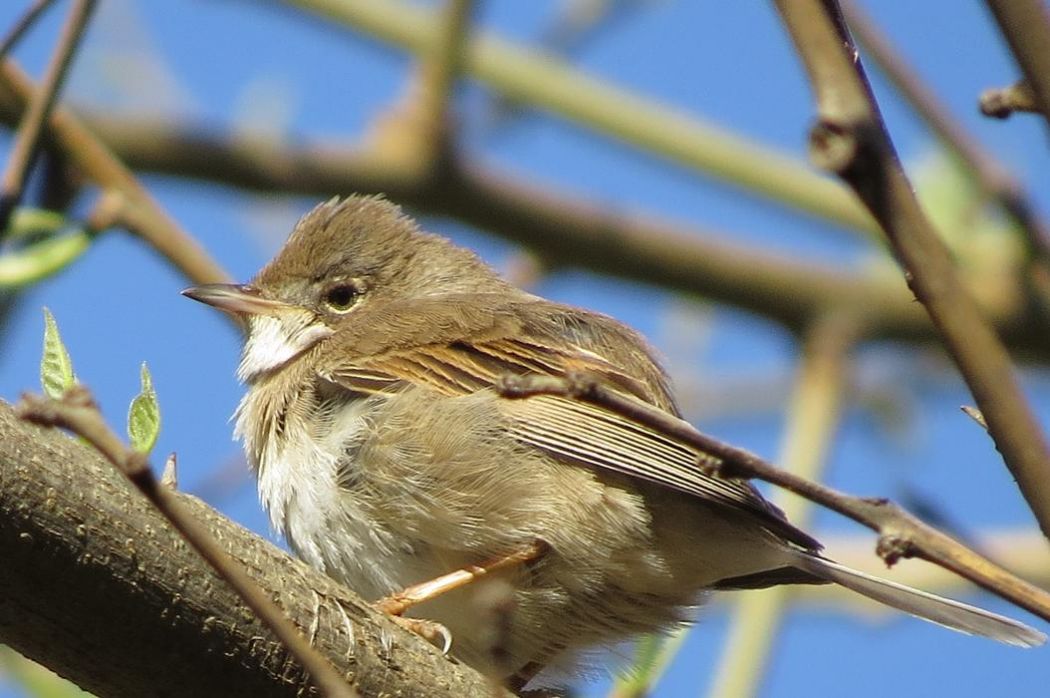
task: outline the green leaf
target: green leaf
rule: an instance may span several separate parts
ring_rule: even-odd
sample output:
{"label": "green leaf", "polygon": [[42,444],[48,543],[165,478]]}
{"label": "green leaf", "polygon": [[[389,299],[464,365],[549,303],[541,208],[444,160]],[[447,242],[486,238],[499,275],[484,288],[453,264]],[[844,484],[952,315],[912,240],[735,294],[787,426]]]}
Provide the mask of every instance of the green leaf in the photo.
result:
{"label": "green leaf", "polygon": [[44,312],[45,324],[43,354],[41,362],[41,382],[44,393],[53,399],[60,399],[66,391],[74,385],[76,381],[69,354],[61,339],[56,321],[49,309],[45,307]]}
{"label": "green leaf", "polygon": [[75,232],[44,239],[34,243],[20,250],[12,251],[0,256],[0,288],[16,288],[34,283],[60,271],[80,257],[90,246],[92,236],[83,230]]}
{"label": "green leaf", "polygon": [[141,369],[141,391],[132,401],[129,409],[127,429],[131,447],[138,452],[147,454],[153,449],[160,431],[160,412],[158,403],[147,364],[143,362]]}
{"label": "green leaf", "polygon": [[61,213],[49,210],[27,207],[19,207],[13,212],[6,235],[8,239],[16,240],[40,234],[51,235],[56,233],[69,223]]}

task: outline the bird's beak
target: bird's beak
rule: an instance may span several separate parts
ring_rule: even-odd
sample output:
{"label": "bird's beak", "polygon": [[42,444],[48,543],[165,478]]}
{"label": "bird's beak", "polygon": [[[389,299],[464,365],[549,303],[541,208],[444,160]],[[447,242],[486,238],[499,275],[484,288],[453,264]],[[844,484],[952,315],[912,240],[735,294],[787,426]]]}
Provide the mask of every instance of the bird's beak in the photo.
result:
{"label": "bird's beak", "polygon": [[200,285],[183,290],[182,295],[231,313],[242,316],[255,315],[263,315],[272,316],[293,307],[283,302],[264,298],[258,289],[249,285],[214,283]]}

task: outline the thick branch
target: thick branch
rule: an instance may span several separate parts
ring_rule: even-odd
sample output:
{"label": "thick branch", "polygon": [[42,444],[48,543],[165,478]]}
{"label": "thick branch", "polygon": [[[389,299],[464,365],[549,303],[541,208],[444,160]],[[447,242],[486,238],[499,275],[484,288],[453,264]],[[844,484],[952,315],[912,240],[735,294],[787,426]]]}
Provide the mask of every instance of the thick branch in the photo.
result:
{"label": "thick branch", "polygon": [[[277,641],[234,594],[115,470],[92,450],[57,432],[43,430],[16,420],[9,406],[0,402],[0,630],[0,640],[102,697],[158,695],[158,687],[177,686],[181,695],[223,698],[234,695],[299,696],[305,676]],[[400,629],[349,591],[228,520],[193,497],[179,497],[229,553],[244,564],[250,576],[276,601],[310,639],[365,695],[448,696],[483,695],[494,690],[489,682],[468,668],[449,661],[421,639]]]}
{"label": "thick branch", "polygon": [[66,390],[61,400],[27,394],[15,409],[21,418],[43,426],[56,426],[68,430],[93,446],[115,466],[153,505],[225,582],[236,592],[251,611],[281,642],[294,658],[308,673],[310,682],[319,689],[325,698],[359,698],[359,694],[343,677],[326,658],[316,651],[287,617],[251,579],[240,565],[227,555],[220,545],[183,505],[181,499],[170,489],[162,486],[154,474],[145,455],[125,445],[106,424],[90,392],[85,386],[78,384]]}

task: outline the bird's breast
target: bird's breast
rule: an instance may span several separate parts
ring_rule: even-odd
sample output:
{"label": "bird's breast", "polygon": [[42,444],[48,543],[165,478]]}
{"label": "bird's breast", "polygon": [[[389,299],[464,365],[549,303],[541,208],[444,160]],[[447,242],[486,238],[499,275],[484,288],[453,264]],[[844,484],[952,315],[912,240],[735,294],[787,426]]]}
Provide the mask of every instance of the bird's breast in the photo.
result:
{"label": "bird's breast", "polygon": [[273,396],[264,386],[250,388],[236,414],[236,433],[242,438],[250,465],[256,472],[259,497],[274,529],[285,537],[293,551],[308,564],[336,578],[367,597],[377,597],[403,586],[401,569],[407,550],[374,515],[374,508],[356,498],[352,489],[345,486],[363,464],[357,461],[358,446],[367,436],[373,412],[381,407],[382,399],[344,396],[338,400],[322,400],[304,391],[297,401]]}

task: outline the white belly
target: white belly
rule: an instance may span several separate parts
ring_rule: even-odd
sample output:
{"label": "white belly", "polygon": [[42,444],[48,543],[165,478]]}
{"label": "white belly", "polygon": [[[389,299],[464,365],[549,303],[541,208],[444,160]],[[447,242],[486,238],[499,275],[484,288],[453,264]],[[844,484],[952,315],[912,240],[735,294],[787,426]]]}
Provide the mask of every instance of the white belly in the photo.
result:
{"label": "white belly", "polygon": [[258,476],[258,490],[261,503],[268,514],[273,528],[286,539],[295,554],[309,564],[350,587],[367,599],[376,599],[426,577],[431,570],[420,569],[421,562],[411,547],[391,534],[352,493],[337,484],[337,470],[355,466],[345,460],[354,450],[354,442],[364,438],[370,411],[376,407],[376,402],[362,399],[349,403],[332,417],[323,434],[314,434],[297,424],[289,424],[286,438],[255,445],[245,422],[251,410],[251,390],[238,410],[236,434],[244,439],[247,455]]}

